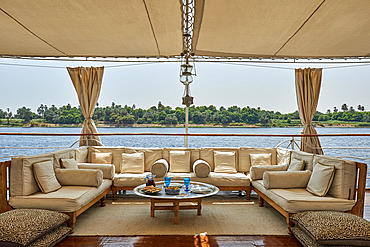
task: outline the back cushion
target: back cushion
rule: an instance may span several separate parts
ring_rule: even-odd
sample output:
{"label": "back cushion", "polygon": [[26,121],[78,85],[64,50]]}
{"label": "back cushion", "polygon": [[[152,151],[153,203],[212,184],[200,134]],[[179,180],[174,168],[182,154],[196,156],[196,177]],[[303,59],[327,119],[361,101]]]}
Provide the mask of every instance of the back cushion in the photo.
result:
{"label": "back cushion", "polygon": [[277,165],[288,164],[290,164],[291,157],[291,153],[293,151],[290,149],[282,148],[278,147],[277,149],[276,147],[277,157]]}
{"label": "back cushion", "polygon": [[170,151],[190,151],[190,163],[189,165],[190,171],[193,171],[193,165],[195,161],[199,159],[200,155],[200,153],[199,149],[191,148],[164,148],[163,151],[163,158],[170,162]]}
{"label": "back cushion", "polygon": [[232,147],[228,148],[227,147],[223,148],[202,148],[200,149],[199,158],[203,160],[207,161],[210,166],[212,171],[214,171],[215,167],[214,162],[214,151],[234,151],[236,156],[236,162],[235,167],[238,172],[239,170],[239,153],[238,148]]}
{"label": "back cushion", "polygon": [[356,172],[356,164],[353,162],[347,161],[340,159],[328,156],[322,155],[315,155],[313,162],[314,166],[318,163],[328,165],[335,166],[334,178],[329,190],[327,194],[334,197],[344,199],[349,199],[353,200],[354,199]]}
{"label": "back cushion", "polygon": [[52,153],[43,154],[32,156],[28,156],[16,158],[12,158],[10,173],[10,196],[20,196],[24,195],[25,196],[33,194],[40,191],[39,187],[35,179],[33,172],[33,164],[44,161],[49,160],[54,158]]}
{"label": "back cushion", "polygon": [[308,170],[313,171],[313,162],[314,156],[313,154],[300,151],[292,150],[291,159],[304,160],[305,164],[303,171],[304,170]]}
{"label": "back cushion", "polygon": [[271,165],[276,165],[277,161],[276,156],[277,156],[275,148],[260,148],[244,147],[240,147],[239,150],[239,171],[244,172],[249,172],[251,165],[250,153],[251,154],[271,153]]}
{"label": "back cushion", "polygon": [[151,170],[151,166],[158,160],[163,158],[163,152],[162,148],[125,148],[125,153],[131,153],[144,152],[144,168],[145,172],[150,172]]}
{"label": "back cushion", "polygon": [[63,167],[61,165],[61,159],[75,159],[76,155],[76,151],[73,149],[63,149],[65,150],[61,150],[50,153],[54,155],[54,169]]}
{"label": "back cushion", "polygon": [[83,146],[75,149],[76,153],[76,162],[79,163],[87,163],[88,161],[88,148],[87,146]]}
{"label": "back cushion", "polygon": [[117,172],[121,171],[122,157],[122,153],[124,152],[125,148],[123,147],[106,147],[96,146],[94,147],[89,147],[88,150],[88,163],[92,163],[92,153],[96,152],[105,153],[112,153],[113,159],[113,163],[115,167],[116,172]]}

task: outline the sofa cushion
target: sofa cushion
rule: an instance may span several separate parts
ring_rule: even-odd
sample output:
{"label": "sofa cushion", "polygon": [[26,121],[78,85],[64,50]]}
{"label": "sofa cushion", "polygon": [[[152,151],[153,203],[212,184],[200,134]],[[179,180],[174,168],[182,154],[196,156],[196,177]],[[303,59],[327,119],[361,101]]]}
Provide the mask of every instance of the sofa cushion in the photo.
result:
{"label": "sofa cushion", "polygon": [[78,168],[81,169],[98,169],[102,171],[103,173],[103,179],[108,179],[112,180],[115,175],[115,166],[112,164],[102,164],[84,163],[78,163]]}
{"label": "sofa cushion", "polygon": [[212,148],[207,147],[203,148],[200,148],[199,158],[203,160],[207,161],[211,168],[211,171],[214,171],[215,167],[214,160],[214,151],[223,151],[227,152],[234,151],[236,156],[236,168],[238,172],[239,170],[239,153],[238,148],[234,147],[213,148]]}
{"label": "sofa cushion", "polygon": [[208,177],[211,171],[211,168],[209,164],[205,161],[200,159],[200,160],[195,161],[193,165],[193,170],[197,177],[201,178],[205,178]]}
{"label": "sofa cushion", "polygon": [[103,180],[103,173],[101,170],[95,169],[63,169],[57,168],[59,169],[55,169],[55,173],[56,177],[61,185],[64,186],[92,186],[97,187],[101,185]]}
{"label": "sofa cushion", "polygon": [[191,169],[193,168],[192,165],[194,162],[200,158],[200,150],[197,148],[164,148],[163,151],[163,158],[167,160],[168,161],[170,161],[170,151],[189,151],[190,153],[190,164],[189,162],[190,171],[194,171]]}
{"label": "sofa cushion", "polygon": [[294,158],[292,159],[291,160],[291,161],[287,170],[290,171],[299,171],[303,170],[305,164],[303,160],[299,160],[295,158]]}
{"label": "sofa cushion", "polygon": [[251,165],[250,154],[269,153],[271,153],[271,165],[276,165],[277,163],[277,156],[276,149],[274,148],[260,148],[244,147],[240,147],[239,150],[239,170],[237,171],[244,172],[249,172],[250,170]]}
{"label": "sofa cushion", "polygon": [[136,153],[132,153],[132,154],[123,153],[122,156],[122,160],[121,173],[143,173],[144,171],[144,153],[140,152]]}
{"label": "sofa cushion", "polygon": [[76,153],[76,162],[79,163],[87,163],[88,161],[88,148],[87,146],[83,146],[75,149]]}
{"label": "sofa cushion", "polygon": [[234,151],[225,152],[221,151],[214,151],[214,160],[215,168],[214,172],[217,173],[237,173],[236,166],[235,168],[236,162],[236,156]]}
{"label": "sofa cushion", "polygon": [[51,154],[54,156],[54,168],[61,168],[61,159],[75,159],[76,151],[73,149],[62,149],[64,150],[60,150],[50,153]]}
{"label": "sofa cushion", "polygon": [[113,154],[111,152],[105,153],[93,152],[91,155],[91,163],[106,164],[112,164],[113,160]]}
{"label": "sofa cushion", "polygon": [[113,147],[101,146],[96,146],[92,147],[89,147],[88,150],[88,158],[87,163],[96,163],[103,164],[99,162],[92,162],[92,153],[96,152],[105,153],[112,153],[112,161],[108,164],[114,164],[115,168],[115,169],[118,173],[121,169],[122,155],[122,153],[125,153],[126,148],[118,146]]}
{"label": "sofa cushion", "polygon": [[32,208],[47,209],[60,212],[72,212],[76,211],[80,209],[106,190],[109,189],[112,184],[112,180],[103,180],[102,184],[98,187],[76,186],[62,186],[59,190],[49,193],[45,194],[39,192],[32,195],[26,196],[11,196],[9,200],[9,204],[14,208]]}
{"label": "sofa cushion", "polygon": [[292,150],[291,159],[303,160],[305,163],[304,171],[305,170],[313,170],[313,164],[314,154],[304,152],[295,150]]}
{"label": "sofa cushion", "polygon": [[251,167],[256,166],[267,166],[272,165],[271,162],[271,153],[263,153],[261,154],[250,154],[251,166]]}
{"label": "sofa cushion", "polygon": [[356,170],[356,166],[355,162],[348,161],[332,157],[321,155],[315,155],[314,159],[313,161],[314,165],[318,163],[335,166],[335,170],[334,177],[333,181],[327,194],[335,197],[345,199],[354,199],[355,192]]}
{"label": "sofa cushion", "polygon": [[46,154],[42,154],[33,156],[29,156],[16,158],[12,158],[10,173],[10,192],[11,196],[28,195],[41,191],[35,179],[33,172],[33,164],[39,162],[47,160],[53,159],[53,155],[49,153]]}
{"label": "sofa cushion", "polygon": [[305,171],[266,171],[263,175],[263,183],[265,188],[268,189],[281,188],[279,189],[290,188],[306,188],[307,185],[311,175],[311,171],[307,170]]}
{"label": "sofa cushion", "polygon": [[49,193],[57,190],[61,188],[61,186],[56,178],[54,171],[53,161],[51,158],[50,160],[39,162],[33,164],[34,175],[39,187],[43,193]]}
{"label": "sofa cushion", "polygon": [[[162,148],[125,148],[125,153],[131,153],[144,152],[144,170],[145,172],[149,172],[151,169],[151,167],[154,163],[156,161],[163,158],[163,152]],[[170,159],[166,160],[169,161],[169,160]]]}
{"label": "sofa cushion", "polygon": [[[143,172],[145,173],[138,174],[124,173],[116,174],[113,180],[113,185],[117,187],[127,186],[130,187],[135,187],[139,185],[141,185],[145,183],[145,177],[150,174],[152,173],[148,172]],[[157,180],[159,179],[154,179]]]}
{"label": "sofa cushion", "polygon": [[249,187],[250,185],[250,178],[246,175],[243,173],[237,172],[239,173],[221,173],[211,172],[208,177],[204,178],[200,178],[195,176],[195,173],[191,179],[193,181],[201,182],[210,184],[215,186],[236,187],[234,186],[243,187]]}
{"label": "sofa cushion", "polygon": [[252,186],[268,197],[275,203],[281,207],[286,211],[290,213],[295,213],[312,210],[330,210],[344,212],[351,210],[355,204],[355,200],[349,200],[337,198],[328,195],[323,197],[316,196],[310,193],[304,188],[280,189],[266,189],[263,185],[263,181],[261,180],[252,181]]}
{"label": "sofa cushion", "polygon": [[78,167],[77,163],[75,159],[61,159],[61,164],[62,168],[69,169],[78,169]]}
{"label": "sofa cushion", "polygon": [[[36,209],[16,209],[0,214],[0,246],[54,246],[49,244],[45,244],[45,240],[43,241],[44,245],[37,245],[36,241],[47,235],[54,230],[57,229],[68,221],[69,216],[65,214],[48,210]],[[67,235],[71,230],[71,228],[67,228]],[[64,238],[65,233],[63,235]]]}
{"label": "sofa cushion", "polygon": [[309,211],[292,215],[290,219],[294,226],[302,230],[315,244],[343,246],[341,245],[351,246],[370,246],[370,222],[358,216],[352,214],[332,211]]}
{"label": "sofa cushion", "polygon": [[277,148],[276,149],[276,155],[277,160],[276,160],[278,165],[283,164],[289,164],[291,159],[290,160],[291,154],[292,149],[288,149],[279,147]]}
{"label": "sofa cushion", "polygon": [[321,197],[326,195],[330,187],[333,180],[335,168],[334,166],[319,164],[321,163],[317,163],[314,168],[310,179],[307,186],[307,191],[308,191],[313,194]]}
{"label": "sofa cushion", "polygon": [[260,166],[252,166],[250,169],[250,176],[251,180],[259,180],[263,178],[263,176],[264,172],[269,171],[286,171],[288,166],[287,164],[280,164],[282,165],[278,165]]}
{"label": "sofa cushion", "polygon": [[170,161],[169,163],[170,167],[170,172],[190,172],[190,151],[178,151],[172,150],[174,151],[170,151]]}
{"label": "sofa cushion", "polygon": [[154,163],[151,168],[151,173],[154,174],[158,178],[164,177],[167,173],[169,168],[169,165],[166,159],[160,159],[155,162]]}

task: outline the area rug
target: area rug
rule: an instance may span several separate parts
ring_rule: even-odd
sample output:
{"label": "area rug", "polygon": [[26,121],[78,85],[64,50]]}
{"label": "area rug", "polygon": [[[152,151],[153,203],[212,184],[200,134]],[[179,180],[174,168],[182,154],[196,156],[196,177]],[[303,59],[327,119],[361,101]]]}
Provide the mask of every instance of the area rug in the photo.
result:
{"label": "area rug", "polygon": [[131,196],[120,198],[115,203],[108,199],[105,207],[100,207],[98,203],[79,216],[75,225],[75,230],[72,236],[121,236],[144,235],[193,235],[205,232],[209,235],[289,235],[285,219],[282,215],[266,203],[266,207],[258,207],[257,197],[248,202],[243,198],[235,196],[217,196],[209,198],[204,198],[202,204],[202,216],[197,216],[196,210],[180,210],[178,226],[174,224],[174,215],[173,211],[167,210],[155,212],[155,217],[150,217],[150,203],[148,199]]}

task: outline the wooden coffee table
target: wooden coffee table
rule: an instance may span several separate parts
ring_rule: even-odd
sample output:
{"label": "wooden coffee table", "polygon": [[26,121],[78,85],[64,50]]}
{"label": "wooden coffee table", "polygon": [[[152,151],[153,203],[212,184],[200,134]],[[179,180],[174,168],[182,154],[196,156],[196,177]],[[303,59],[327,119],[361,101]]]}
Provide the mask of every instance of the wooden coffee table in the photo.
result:
{"label": "wooden coffee table", "polygon": [[[197,215],[201,215],[201,207],[202,198],[214,195],[218,193],[219,189],[215,186],[209,184],[197,182],[190,182],[190,188],[197,186],[198,190],[197,193],[191,191],[187,194],[184,190],[184,185],[180,190],[180,195],[170,195],[165,193],[164,185],[164,181],[156,182],[156,186],[162,188],[162,191],[155,194],[146,194],[141,190],[146,186],[145,184],[135,187],[133,191],[136,195],[149,198],[151,199],[151,217],[154,217],[155,213],[155,210],[174,210],[174,223],[179,225],[179,210],[197,209]],[[179,205],[184,202],[188,202],[195,203],[195,205]],[[173,205],[156,205],[156,203],[160,204],[165,203],[170,203]],[[179,183],[183,184],[183,181],[171,181],[171,183]],[[210,192],[199,193],[204,189],[208,189]]]}

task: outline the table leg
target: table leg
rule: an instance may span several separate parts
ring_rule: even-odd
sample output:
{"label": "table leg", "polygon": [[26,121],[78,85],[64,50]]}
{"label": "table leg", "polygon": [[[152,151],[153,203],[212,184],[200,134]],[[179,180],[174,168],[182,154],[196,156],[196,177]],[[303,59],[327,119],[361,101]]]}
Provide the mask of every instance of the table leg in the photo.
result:
{"label": "table leg", "polygon": [[202,198],[199,198],[198,200],[197,215],[201,215],[201,211],[202,205],[201,207]]}
{"label": "table leg", "polygon": [[174,222],[175,224],[179,224],[179,200],[175,200],[174,205]]}
{"label": "table leg", "polygon": [[154,209],[155,203],[153,198],[151,198],[151,217],[154,217],[154,214],[155,210]]}

